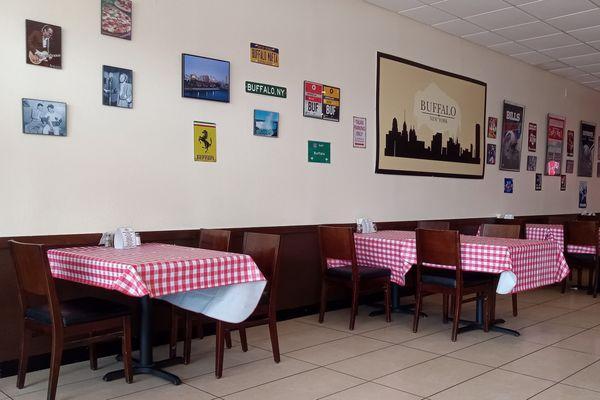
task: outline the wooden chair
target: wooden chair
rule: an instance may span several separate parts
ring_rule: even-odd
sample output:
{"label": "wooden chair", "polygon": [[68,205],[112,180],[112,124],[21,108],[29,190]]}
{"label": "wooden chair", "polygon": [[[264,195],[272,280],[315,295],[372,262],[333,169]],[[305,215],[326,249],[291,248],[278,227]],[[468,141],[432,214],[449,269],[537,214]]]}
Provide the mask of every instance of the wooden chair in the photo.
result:
{"label": "wooden chair", "polygon": [[[451,340],[456,342],[461,312],[462,304],[483,297],[484,301],[484,331],[489,331],[490,307],[489,295],[493,287],[493,278],[487,273],[463,272],[461,263],[460,236],[458,231],[416,229],[417,262],[416,267],[417,280],[416,285],[416,307],[413,322],[413,332],[417,332],[423,297],[424,293],[443,293],[443,318],[445,323],[448,318],[448,298],[452,296],[453,321]],[[455,267],[453,269],[447,269],[432,267],[430,265],[442,265]],[[464,300],[463,295],[475,294],[477,296]]]}
{"label": "wooden chair", "polygon": [[429,220],[425,221],[418,221],[417,224],[417,228],[420,229],[447,230],[451,229],[450,228],[450,224],[449,221],[442,221]]}
{"label": "wooden chair", "polygon": [[[319,323],[323,323],[327,300],[327,289],[329,285],[334,284],[342,285],[352,290],[352,302],[349,329],[353,331],[358,308],[359,294],[363,291],[383,290],[385,299],[385,313],[387,322],[391,322],[391,270],[386,268],[359,266],[356,259],[354,236],[352,228],[341,227],[319,226],[318,230],[320,246],[322,277],[321,298],[319,318]],[[327,259],[347,260],[350,264],[342,267],[328,268]]]}
{"label": "wooden chair", "polygon": [[[194,322],[197,322],[198,332],[201,339],[204,335],[203,328],[203,323],[211,321],[211,319],[201,314],[196,313],[171,305],[171,321],[170,344],[169,350],[170,358],[175,358],[177,350],[178,326],[180,317],[184,319],[185,332],[184,343],[184,353],[183,360],[184,364],[189,364],[191,356],[191,346]],[[229,251],[231,231],[214,229],[201,229],[199,236],[198,247],[204,249],[219,251]],[[229,335],[227,341],[228,347],[231,347],[231,339]]]}
{"label": "wooden chair", "polygon": [[93,370],[96,365],[96,355],[93,349],[93,344],[110,340],[121,339],[126,382],[132,383],[131,335],[130,311],[126,306],[101,299],[88,297],[64,301],[59,301],[47,256],[48,246],[25,243],[9,240],[10,248],[15,267],[21,312],[23,335],[21,340],[17,382],[17,388],[23,389],[27,370],[29,346],[33,333],[52,336],[50,373],[48,385],[47,399],[51,400],[55,398],[63,348],[90,345],[90,364]]}
{"label": "wooden chair", "polygon": [[[521,226],[517,224],[483,224],[481,227],[481,236],[488,237],[508,238],[517,239],[521,237]],[[512,310],[513,316],[518,316],[518,298],[516,293],[512,293]]]}
{"label": "wooden chair", "polygon": [[[599,225],[597,221],[569,221],[564,224],[565,250],[565,258],[571,270],[575,269],[578,273],[578,282],[581,283],[581,274],[583,270],[588,269],[588,281],[589,283],[588,294],[592,293],[594,298],[597,297],[600,268],[600,262],[599,255],[600,245],[598,235]],[[593,246],[595,249],[595,254],[585,254],[571,253],[567,250],[569,245],[582,246]],[[566,290],[566,278],[563,283],[562,292]]]}
{"label": "wooden chair", "polygon": [[216,329],[216,349],[215,374],[218,379],[222,376],[223,369],[224,347],[228,335],[234,330],[239,330],[241,346],[245,353],[248,349],[246,328],[268,324],[274,361],[280,363],[280,354],[276,322],[277,298],[280,265],[279,261],[280,243],[280,235],[245,232],[244,236],[243,253],[252,257],[267,281],[266,287],[256,308],[248,319],[240,323],[235,324],[217,320]]}

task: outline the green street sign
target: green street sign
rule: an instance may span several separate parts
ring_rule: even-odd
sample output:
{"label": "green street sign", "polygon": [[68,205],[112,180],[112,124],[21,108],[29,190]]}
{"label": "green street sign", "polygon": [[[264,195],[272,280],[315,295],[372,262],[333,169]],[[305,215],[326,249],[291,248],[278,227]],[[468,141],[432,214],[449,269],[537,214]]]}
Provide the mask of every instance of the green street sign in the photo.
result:
{"label": "green street sign", "polygon": [[246,92],[282,98],[287,98],[287,88],[283,87],[254,82],[246,81],[245,86]]}
{"label": "green street sign", "polygon": [[308,161],[318,163],[331,163],[331,158],[330,154],[331,152],[331,144],[328,142],[312,141],[308,141]]}

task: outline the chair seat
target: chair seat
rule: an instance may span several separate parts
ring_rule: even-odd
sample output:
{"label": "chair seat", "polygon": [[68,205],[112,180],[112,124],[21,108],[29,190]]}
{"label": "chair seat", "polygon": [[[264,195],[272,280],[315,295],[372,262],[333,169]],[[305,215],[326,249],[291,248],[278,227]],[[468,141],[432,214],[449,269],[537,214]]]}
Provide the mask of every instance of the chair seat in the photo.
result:
{"label": "chair seat", "polygon": [[595,265],[595,254],[573,253],[566,253],[565,256],[567,263],[571,267],[586,267],[593,268]]}
{"label": "chair seat", "polygon": [[[391,276],[391,270],[387,268],[359,266],[358,268],[360,277],[362,279],[366,279],[383,278]],[[342,266],[344,267],[327,268],[326,275],[330,277],[351,279],[352,275],[352,266]]]}
{"label": "chair seat", "polygon": [[[91,297],[85,297],[61,302],[61,313],[63,325],[68,326],[103,320],[129,315],[130,311],[128,307],[124,305],[110,301]],[[47,304],[42,306],[34,307],[27,309],[25,313],[26,318],[45,324],[51,324],[52,322],[48,306]]]}
{"label": "chair seat", "polygon": [[[456,274],[455,270],[438,269],[440,270],[429,269],[426,273],[422,273],[421,278],[423,283],[436,285],[453,288],[456,288]],[[473,272],[467,272],[463,271],[463,287],[470,287],[477,286],[488,283],[492,280],[492,276],[489,274]]]}

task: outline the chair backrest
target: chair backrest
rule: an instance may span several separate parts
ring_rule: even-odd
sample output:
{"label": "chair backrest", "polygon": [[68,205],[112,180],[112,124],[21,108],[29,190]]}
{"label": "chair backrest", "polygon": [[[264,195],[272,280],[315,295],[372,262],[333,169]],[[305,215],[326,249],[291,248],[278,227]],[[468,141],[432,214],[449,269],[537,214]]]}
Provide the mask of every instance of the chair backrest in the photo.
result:
{"label": "chair backrest", "polygon": [[581,214],[577,216],[577,220],[584,221],[598,221],[598,216],[596,215],[581,215]]}
{"label": "chair backrest", "polygon": [[62,321],[60,317],[60,306],[49,264],[47,256],[47,247],[43,245],[19,242],[14,240],[9,240],[9,244],[17,279],[19,298],[23,313],[30,305],[30,299],[33,297],[42,297],[46,299],[51,313],[52,319],[54,326],[57,321]]}
{"label": "chair backrest", "polygon": [[417,224],[417,228],[419,229],[440,230],[449,230],[450,228],[450,222],[448,221],[443,221],[427,220],[425,221],[418,221]]}
{"label": "chair backrest", "polygon": [[322,269],[322,273],[325,274],[327,267],[327,259],[347,260],[351,262],[352,268],[353,279],[358,279],[359,275],[357,266],[354,241],[354,230],[350,227],[319,226],[318,231],[320,250]]}
{"label": "chair backrest", "polygon": [[279,257],[281,239],[279,235],[268,234],[249,232],[245,232],[243,242],[243,253],[252,257],[260,270],[267,280],[266,290],[269,295],[269,301],[270,309],[272,306],[275,312],[278,285],[279,281],[279,270],[280,266]]}
{"label": "chair backrest", "polygon": [[214,250],[219,251],[228,251],[230,242],[231,232],[227,230],[209,229],[201,229],[199,237],[199,242],[198,247],[204,249]]}
{"label": "chair backrest", "polygon": [[459,269],[461,268],[460,247],[460,235],[458,231],[442,230],[428,230],[419,228],[416,231],[417,264],[424,264],[422,263],[453,266]]}
{"label": "chair backrest", "polygon": [[520,238],[521,226],[516,224],[483,224],[481,227],[481,236],[488,237],[508,238],[512,238],[516,239]]}
{"label": "chair backrest", "polygon": [[594,221],[569,221],[565,223],[565,245],[593,246],[597,248],[598,246],[598,222]]}
{"label": "chair backrest", "polygon": [[547,218],[547,223],[550,224],[556,224],[561,225],[566,223],[567,221],[574,220],[574,218],[570,216],[558,215],[552,215]]}
{"label": "chair backrest", "polygon": [[416,249],[417,253],[416,276],[417,282],[421,282],[422,271],[433,268],[423,264],[431,264],[451,266],[455,267],[455,277],[458,288],[462,287],[462,272],[460,246],[460,235],[458,231],[444,230],[427,230],[418,228],[416,231]]}

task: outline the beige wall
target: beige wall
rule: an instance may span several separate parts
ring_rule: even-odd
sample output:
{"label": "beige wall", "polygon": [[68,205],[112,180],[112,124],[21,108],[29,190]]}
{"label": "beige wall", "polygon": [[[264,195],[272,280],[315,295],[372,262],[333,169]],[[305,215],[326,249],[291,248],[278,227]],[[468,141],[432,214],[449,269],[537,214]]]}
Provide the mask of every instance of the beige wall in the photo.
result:
{"label": "beige wall", "polygon": [[[374,175],[376,51],[382,51],[488,82],[488,114],[500,117],[503,98],[526,105],[525,123],[532,121],[544,132],[546,112],[567,116],[568,128],[578,131],[579,120],[600,121],[600,93],[357,0],[175,0],[134,0],[134,26],[132,42],[99,34],[99,0],[4,0],[1,14],[0,133],[0,236],[12,235],[103,231],[125,224],[141,230],[229,226],[278,225],[349,221],[362,214],[377,220],[486,216],[502,213],[524,214],[577,212],[577,176],[569,175],[567,192],[560,192],[558,178],[544,178],[544,192],[534,192],[534,172],[509,173],[498,171],[497,166],[487,167],[484,181],[383,175]],[[183,52],[230,60],[232,77],[231,104],[225,104],[180,98],[180,56]],[[68,138],[56,138],[21,134],[21,97],[67,101],[69,115]],[[53,70],[24,63],[25,18],[56,24],[63,27],[63,70]],[[341,121],[337,123],[302,118],[302,80],[312,80],[341,87]],[[134,69],[134,108],[130,111],[101,105],[101,69],[104,64]],[[213,164],[193,162],[192,127],[193,120],[216,122],[218,131],[218,162]],[[253,137],[252,133],[252,110],[256,108],[281,112],[280,139]],[[277,69],[248,62],[250,41],[280,48],[281,66]],[[307,139],[331,141],[332,165],[306,163]],[[288,87],[287,100],[244,93],[246,79]],[[352,148],[352,115],[367,117],[367,150]],[[589,209],[598,210],[600,203],[599,178],[589,178]],[[515,194],[502,194],[504,176],[515,178]],[[538,139],[538,170],[542,168],[545,135]],[[523,151],[522,170],[528,153]]]}

